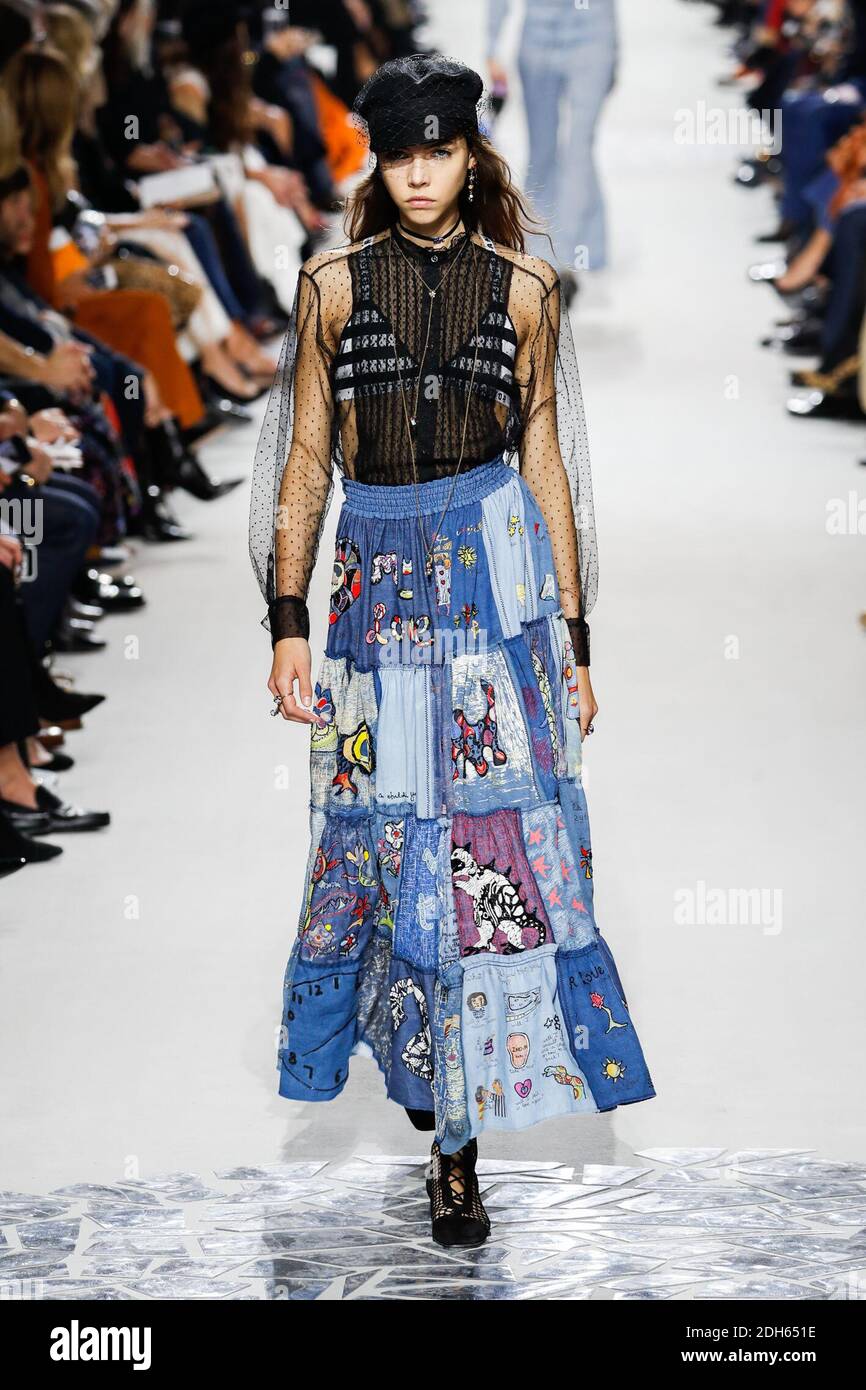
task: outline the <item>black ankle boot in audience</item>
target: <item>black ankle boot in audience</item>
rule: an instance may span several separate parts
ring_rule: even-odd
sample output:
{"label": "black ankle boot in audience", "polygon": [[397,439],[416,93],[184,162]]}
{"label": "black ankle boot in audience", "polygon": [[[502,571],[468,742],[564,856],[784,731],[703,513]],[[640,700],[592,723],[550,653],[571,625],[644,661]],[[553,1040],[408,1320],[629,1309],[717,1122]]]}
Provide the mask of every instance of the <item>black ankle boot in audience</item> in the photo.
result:
{"label": "black ankle boot in audience", "polygon": [[140,534],[144,540],[157,542],[180,541],[190,539],[193,533],[182,525],[172,511],[165,493],[155,484],[151,484],[143,491],[141,512],[135,522],[135,534]]}
{"label": "black ankle boot in audience", "polygon": [[209,477],[195,455],[184,446],[179,432],[172,419],[145,431],[154,461],[156,477],[164,487],[182,487],[200,500],[212,500],[228,492],[242,481],[240,477],[217,483]]}
{"label": "black ankle boot in audience", "polygon": [[217,482],[210,478],[197,458],[193,454],[186,452],[178,467],[177,485],[181,487],[200,500],[213,500],[226,494],[241,483],[242,478],[238,477]]}

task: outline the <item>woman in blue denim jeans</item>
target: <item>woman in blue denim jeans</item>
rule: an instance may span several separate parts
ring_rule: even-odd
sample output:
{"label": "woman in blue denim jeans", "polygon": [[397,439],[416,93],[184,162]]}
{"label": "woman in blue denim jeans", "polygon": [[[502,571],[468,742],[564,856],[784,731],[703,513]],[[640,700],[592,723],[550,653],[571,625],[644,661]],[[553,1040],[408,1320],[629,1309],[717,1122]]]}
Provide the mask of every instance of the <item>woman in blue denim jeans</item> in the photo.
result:
{"label": "woman in blue denim jeans", "polygon": [[[598,270],[607,266],[608,250],[606,211],[594,155],[595,132],[603,104],[614,83],[618,46],[615,0],[528,0],[520,37],[517,62],[525,108],[529,146],[526,186],[537,208],[547,222],[554,248],[554,264],[560,269],[567,295],[573,290],[577,269]],[[511,0],[488,0],[487,57],[494,86],[504,86],[507,77],[497,58],[498,40]],[[530,249],[543,253],[541,238],[530,238]]]}
{"label": "woman in blue denim jeans", "polygon": [[[433,1239],[444,1245],[480,1245],[491,1230],[475,1171],[479,1133],[519,1131],[547,1118],[598,1112],[655,1095],[610,949],[594,924],[591,835],[581,779],[581,746],[598,708],[590,681],[588,616],[597,592],[597,563],[587,434],[571,330],[556,269],[523,249],[528,213],[505,164],[477,126],[482,79],[470,69],[440,57],[415,55],[383,65],[355,103],[377,161],[347,211],[348,243],[305,261],[256,455],[248,535],[274,653],[268,687],[283,718],[310,727],[310,835],[298,928],[286,968],[278,1060],[280,1095],[325,1102],[343,1091],[354,1053],[374,1059],[388,1096],[434,1136],[428,1181]],[[345,495],[337,523],[328,619],[313,675],[307,593],[336,472]]]}

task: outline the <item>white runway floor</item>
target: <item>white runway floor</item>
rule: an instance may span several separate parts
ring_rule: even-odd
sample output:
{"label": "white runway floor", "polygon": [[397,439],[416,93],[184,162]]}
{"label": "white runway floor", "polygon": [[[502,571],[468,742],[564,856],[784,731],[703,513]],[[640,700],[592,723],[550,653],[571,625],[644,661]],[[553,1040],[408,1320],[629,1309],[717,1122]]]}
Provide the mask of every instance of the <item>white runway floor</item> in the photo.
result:
{"label": "white runway floor", "polygon": [[[586,754],[598,923],[616,958],[658,1095],[653,1101],[482,1142],[485,1159],[633,1165],[635,1151],[664,1148],[812,1150],[835,1161],[866,1161],[859,1066],[864,1056],[862,866],[864,737],[862,608],[866,608],[862,536],[827,534],[827,503],[863,489],[864,433],[858,427],[789,419],[783,407],[788,363],[756,346],[777,310],[770,291],[746,281],[756,233],[775,221],[768,195],[733,188],[734,149],[674,142],[676,110],[733,103],[712,81],[725,65],[709,6],[624,0],[620,82],[604,118],[600,152],[613,230],[612,269],[579,300],[575,321],[593,454],[601,578],[593,625],[593,683],[601,709]],[[354,1154],[413,1155],[426,1147],[398,1106],[385,1100],[375,1063],[355,1057],[347,1091],[328,1105],[304,1107],[278,1098],[275,1053],[283,972],[297,921],[307,845],[307,732],[269,717],[269,643],[246,547],[247,487],[210,506],[178,493],[178,510],[197,538],[175,546],[138,546],[131,566],[149,598],[141,613],[105,619],[106,652],[60,660],[83,688],[110,696],[66,742],[77,764],[58,784],[67,799],[113,812],[108,831],[61,838],[63,857],[0,883],[2,1189],[19,1191],[303,1161],[338,1163]],[[766,912],[746,923],[676,920],[681,895],[720,891],[729,907],[747,890],[764,890]],[[482,5],[432,4],[443,48],[479,65]],[[256,430],[226,432],[204,455],[215,474],[249,474]],[[501,124],[500,139],[521,178],[524,143],[516,95]],[[314,659],[324,640],[330,566],[321,561],[313,590]],[[324,557],[342,494],[337,486]]]}

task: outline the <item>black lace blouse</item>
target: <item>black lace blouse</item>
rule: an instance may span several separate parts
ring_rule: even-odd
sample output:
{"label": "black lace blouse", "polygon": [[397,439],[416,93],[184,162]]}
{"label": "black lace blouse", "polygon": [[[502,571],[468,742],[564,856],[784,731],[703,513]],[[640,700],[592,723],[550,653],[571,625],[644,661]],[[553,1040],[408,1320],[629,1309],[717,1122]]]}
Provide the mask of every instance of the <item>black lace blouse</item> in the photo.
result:
{"label": "black lace blouse", "polygon": [[570,628],[578,664],[589,664],[587,615],[595,602],[598,570],[588,442],[575,349],[558,275],[548,262],[494,243],[480,233],[461,229],[440,248],[414,240],[395,225],[376,236],[313,256],[301,268],[292,312],[256,450],[249,522],[250,557],[269,612],[262,620],[274,643],[284,636],[310,636],[306,597],[337,472],[362,482],[397,485],[414,481],[409,429],[414,433],[418,482],[453,473],[463,448],[461,473],[500,454],[524,476],[540,506],[551,537],[563,612]]}

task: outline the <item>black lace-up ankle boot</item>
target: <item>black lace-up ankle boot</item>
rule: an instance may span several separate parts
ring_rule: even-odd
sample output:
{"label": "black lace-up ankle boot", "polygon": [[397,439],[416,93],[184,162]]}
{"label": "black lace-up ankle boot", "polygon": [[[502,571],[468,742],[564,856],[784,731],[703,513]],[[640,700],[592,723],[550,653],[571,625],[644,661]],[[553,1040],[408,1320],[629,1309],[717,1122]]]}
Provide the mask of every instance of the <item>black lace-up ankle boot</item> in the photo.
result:
{"label": "black lace-up ankle boot", "polygon": [[473,1139],[453,1154],[442,1153],[435,1141],[431,1153],[430,1175],[425,1182],[430,1201],[433,1240],[443,1246],[478,1246],[486,1241],[490,1232],[490,1221],[481,1199],[475,1168],[477,1157],[477,1141]]}

